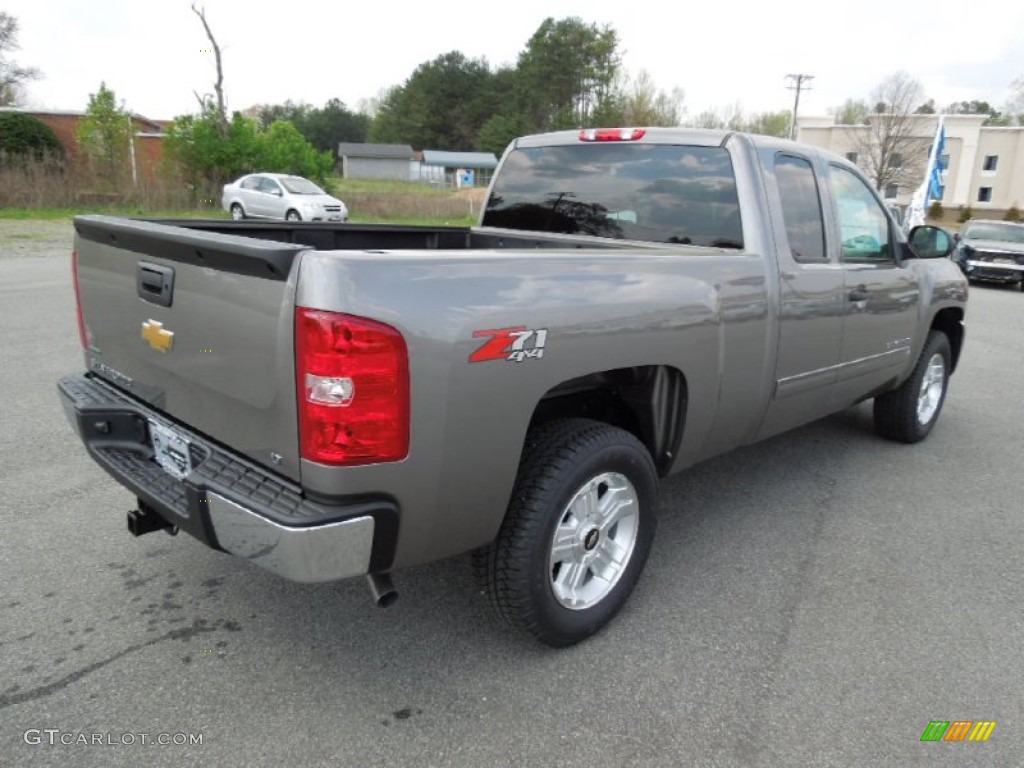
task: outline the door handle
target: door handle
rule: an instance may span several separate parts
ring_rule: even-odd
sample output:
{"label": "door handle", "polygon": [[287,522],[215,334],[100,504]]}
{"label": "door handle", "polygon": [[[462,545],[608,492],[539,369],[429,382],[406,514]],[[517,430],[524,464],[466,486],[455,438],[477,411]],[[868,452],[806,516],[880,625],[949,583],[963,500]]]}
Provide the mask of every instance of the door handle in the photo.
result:
{"label": "door handle", "polygon": [[869,299],[871,295],[865,286],[861,285],[850,291],[848,295],[849,300],[855,302],[865,301]]}

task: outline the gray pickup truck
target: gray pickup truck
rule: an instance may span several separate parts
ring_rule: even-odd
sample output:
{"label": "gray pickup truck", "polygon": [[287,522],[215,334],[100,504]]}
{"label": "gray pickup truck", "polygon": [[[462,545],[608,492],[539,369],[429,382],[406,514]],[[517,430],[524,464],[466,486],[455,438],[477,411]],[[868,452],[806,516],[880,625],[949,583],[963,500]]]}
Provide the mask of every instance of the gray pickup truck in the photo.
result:
{"label": "gray pickup truck", "polygon": [[659,479],[727,450],[767,438],[873,397],[876,428],[886,438],[916,443],[934,427],[962,347],[967,283],[949,256],[953,243],[945,230],[920,226],[905,236],[859,170],[839,157],[796,143],[737,133],[675,129],[612,129],[565,132],[520,138],[505,153],[476,228],[76,218],[72,268],[86,372],[58,382],[64,410],[93,459],[139,499],[127,522],[132,534],[178,530],[295,581],[316,582],[366,575],[379,604],[395,598],[390,575],[396,569],[469,552],[500,616],[552,646],[570,645],[597,631],[620,609],[638,580],[654,538]]}

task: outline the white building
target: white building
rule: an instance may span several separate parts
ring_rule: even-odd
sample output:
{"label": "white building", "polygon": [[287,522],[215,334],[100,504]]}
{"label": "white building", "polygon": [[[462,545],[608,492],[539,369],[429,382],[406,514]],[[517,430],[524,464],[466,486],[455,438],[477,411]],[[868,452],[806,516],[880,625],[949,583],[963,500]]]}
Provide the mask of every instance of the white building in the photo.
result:
{"label": "white building", "polygon": [[[1024,208],[1024,127],[986,127],[982,125],[986,117],[982,115],[946,115],[944,119],[946,139],[946,156],[941,164],[944,193],[940,201],[949,215],[962,206],[970,206],[975,218],[987,217],[998,218],[1012,205]],[[799,141],[824,148],[858,162],[857,149],[871,130],[864,126],[836,125],[833,117],[801,117],[797,121]],[[915,163],[921,167],[920,177],[906,185],[889,184],[886,189],[880,190],[884,197],[900,205],[908,204],[915,188],[923,181],[924,157]],[[914,134],[922,139],[925,154],[937,130],[938,115],[916,115]]]}

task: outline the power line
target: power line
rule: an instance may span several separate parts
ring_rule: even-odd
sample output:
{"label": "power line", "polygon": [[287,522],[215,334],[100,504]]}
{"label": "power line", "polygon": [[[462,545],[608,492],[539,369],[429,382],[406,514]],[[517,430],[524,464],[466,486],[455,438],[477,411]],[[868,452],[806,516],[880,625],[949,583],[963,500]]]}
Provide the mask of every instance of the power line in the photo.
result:
{"label": "power line", "polygon": [[792,83],[786,87],[795,91],[795,95],[789,139],[795,139],[797,118],[800,97],[802,90],[810,90],[809,82],[814,79],[814,75],[804,74],[787,74],[786,79]]}

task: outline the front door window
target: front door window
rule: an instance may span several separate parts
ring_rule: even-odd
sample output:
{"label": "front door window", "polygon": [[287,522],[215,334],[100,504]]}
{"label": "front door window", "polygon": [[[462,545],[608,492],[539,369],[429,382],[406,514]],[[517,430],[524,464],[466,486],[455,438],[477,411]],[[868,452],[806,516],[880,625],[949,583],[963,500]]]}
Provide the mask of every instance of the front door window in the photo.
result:
{"label": "front door window", "polygon": [[840,229],[840,239],[843,261],[847,263],[895,263],[892,235],[888,218],[875,196],[865,182],[849,170],[840,166],[831,166],[831,173]]}

